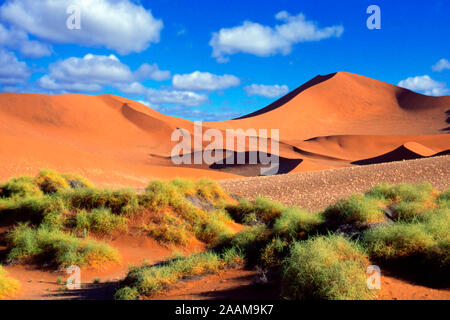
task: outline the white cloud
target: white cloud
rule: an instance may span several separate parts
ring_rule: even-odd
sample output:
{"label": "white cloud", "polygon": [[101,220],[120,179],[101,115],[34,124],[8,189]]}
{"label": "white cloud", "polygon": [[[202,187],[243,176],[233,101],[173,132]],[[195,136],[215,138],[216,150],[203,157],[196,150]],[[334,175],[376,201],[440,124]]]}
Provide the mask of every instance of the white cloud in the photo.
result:
{"label": "white cloud", "polygon": [[450,70],[450,61],[447,60],[447,59],[441,58],[436,64],[432,66],[432,70],[436,72],[440,72],[444,70]]}
{"label": "white cloud", "polygon": [[313,41],[317,41],[332,37],[340,37],[344,30],[343,26],[337,25],[323,28],[319,28],[315,22],[307,20],[302,13],[292,17],[287,11],[282,11],[276,14],[275,18],[283,23],[272,27],[249,21],[245,21],[242,25],[230,28],[223,28],[213,34],[210,44],[213,48],[213,52],[212,56],[220,62],[227,62],[227,56],[240,52],[242,52],[264,57],[279,53],[285,55],[290,53],[294,44],[302,42]]}
{"label": "white cloud", "polygon": [[31,74],[28,67],[25,62],[22,62],[18,60],[14,53],[5,50],[0,48],[0,83],[9,85],[14,84],[22,83],[28,80]]}
{"label": "white cloud", "polygon": [[415,91],[423,93],[427,95],[436,96],[440,96],[448,94],[450,91],[446,86],[446,83],[436,81],[427,75],[422,76],[408,77],[409,78],[399,81],[398,86]]}
{"label": "white cloud", "polygon": [[38,41],[34,40],[29,40],[28,35],[24,31],[12,28],[8,29],[1,24],[0,25],[0,44],[11,49],[19,50],[25,57],[32,58],[38,58],[51,55],[51,47]]}
{"label": "white cloud", "polygon": [[257,95],[272,98],[280,96],[285,94],[288,93],[289,89],[287,85],[270,85],[256,84],[252,84],[244,88],[248,95]]}
{"label": "white cloud", "polygon": [[[150,43],[158,43],[163,25],[162,20],[154,18],[150,11],[130,0],[41,0],[38,5],[36,0],[9,0],[0,7],[0,15],[3,20],[18,28],[43,39],[60,43],[74,43],[92,46],[103,46],[116,51],[120,54],[128,54],[132,52],[141,52],[149,47]],[[66,27],[66,21],[69,16],[66,11],[70,5],[79,6],[81,14],[81,30],[71,30]]]}
{"label": "white cloud", "polygon": [[108,56],[100,55],[86,54],[83,58],[73,57],[53,63],[49,68],[51,72],[38,80],[39,86],[44,89],[59,91],[59,90],[84,92],[85,91],[92,92],[101,90],[105,86],[114,86],[127,93],[144,94],[146,91],[145,87],[137,81],[151,78],[157,80],[167,77],[167,72],[170,78],[170,72],[166,71],[161,71],[156,64],[152,65],[144,64],[133,73],[129,67],[121,62],[116,56],[112,54]]}
{"label": "white cloud", "polygon": [[192,107],[194,106],[198,106],[209,101],[208,96],[189,91],[167,90],[158,90],[149,88],[146,95],[146,99],[152,103],[157,105],[164,104],[174,104]]}
{"label": "white cloud", "polygon": [[157,81],[161,81],[169,79],[171,75],[170,71],[165,71],[159,70],[159,68],[157,64],[150,65],[145,63],[144,64],[140,66],[138,70],[135,73],[135,75],[136,79],[140,80],[147,79],[151,79]]}
{"label": "white cloud", "polygon": [[206,90],[207,91],[211,91],[225,89],[231,87],[240,85],[240,80],[235,76],[226,74],[224,75],[215,75],[208,72],[202,72],[196,71],[189,74],[177,74],[173,76],[172,83],[174,88],[178,89],[198,91]]}

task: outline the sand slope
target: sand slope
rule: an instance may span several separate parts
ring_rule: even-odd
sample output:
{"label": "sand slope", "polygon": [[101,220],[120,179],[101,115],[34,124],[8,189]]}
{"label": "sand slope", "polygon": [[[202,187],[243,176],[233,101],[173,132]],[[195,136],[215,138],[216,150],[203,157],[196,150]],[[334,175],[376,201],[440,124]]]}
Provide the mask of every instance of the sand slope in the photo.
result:
{"label": "sand slope", "polygon": [[[143,186],[153,177],[172,178],[178,176],[220,179],[258,174],[260,165],[233,166],[207,165],[191,165],[175,166],[170,158],[170,153],[176,142],[170,142],[171,133],[179,127],[193,133],[193,123],[187,120],[164,115],[135,101],[112,95],[47,95],[8,93],[0,93],[0,181],[19,174],[33,174],[41,168],[78,172],[101,184]],[[449,122],[450,96],[440,97],[430,97],[362,76],[343,72],[323,76],[318,76],[265,108],[235,120],[205,123],[203,127],[225,129],[280,129],[280,148],[278,154],[281,160],[282,173],[309,171],[431,156],[444,153],[450,149]],[[228,152],[243,152],[235,147]],[[203,142],[202,147],[206,147],[209,142]],[[244,152],[251,151],[246,145]]]}

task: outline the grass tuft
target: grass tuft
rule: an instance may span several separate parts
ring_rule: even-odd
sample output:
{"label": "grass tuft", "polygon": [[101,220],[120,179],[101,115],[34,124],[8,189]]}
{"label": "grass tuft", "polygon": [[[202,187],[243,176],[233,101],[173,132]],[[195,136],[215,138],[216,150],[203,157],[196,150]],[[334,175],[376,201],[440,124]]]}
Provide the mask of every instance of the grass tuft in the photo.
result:
{"label": "grass tuft", "polygon": [[290,256],[283,262],[282,281],[282,297],[293,300],[316,299],[348,300],[359,299],[374,299],[374,294],[366,287],[366,281],[367,277],[365,271],[368,264],[368,260],[361,249],[354,243],[341,236],[322,236],[301,242],[297,242],[292,246]]}

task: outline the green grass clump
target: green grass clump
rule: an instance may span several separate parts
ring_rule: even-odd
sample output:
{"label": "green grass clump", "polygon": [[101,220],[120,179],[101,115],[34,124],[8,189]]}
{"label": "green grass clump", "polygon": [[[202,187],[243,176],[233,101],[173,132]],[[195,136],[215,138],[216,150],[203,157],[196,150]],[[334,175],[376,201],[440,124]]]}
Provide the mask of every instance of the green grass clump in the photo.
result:
{"label": "green grass clump", "polygon": [[280,266],[283,260],[288,254],[290,244],[287,240],[283,240],[277,237],[275,237],[270,241],[262,251],[260,255],[259,262],[260,265],[265,268],[270,268]]}
{"label": "green grass clump", "polygon": [[17,222],[22,222],[29,221],[34,224],[40,224],[47,218],[48,222],[58,216],[67,210],[65,202],[61,199],[54,195],[46,195],[44,196],[37,196],[21,198],[22,197],[16,197],[5,199],[0,199],[0,221],[6,219],[11,219]]}
{"label": "green grass clump", "polygon": [[5,270],[0,266],[0,300],[4,300],[13,298],[16,295],[20,288],[20,286],[19,282],[15,279],[11,278]]}
{"label": "green grass clump", "polygon": [[435,210],[430,213],[420,222],[416,221],[412,223],[397,222],[393,225],[366,231],[364,234],[364,239],[363,243],[372,259],[382,264],[395,269],[416,280],[432,286],[446,287],[450,285],[450,281],[448,275],[450,271],[450,210],[445,208]]}
{"label": "green grass clump", "polygon": [[95,233],[99,235],[106,235],[110,234],[114,231],[127,231],[127,220],[125,217],[112,214],[110,209],[100,208],[102,209],[94,209],[90,211],[83,210],[77,213],[75,219],[76,229],[81,231],[85,229],[88,231]]}
{"label": "green grass clump", "polygon": [[282,212],[281,216],[276,220],[273,226],[273,230],[278,236],[286,238],[300,239],[304,239],[308,236],[316,232],[321,224],[323,223],[323,219],[321,215],[317,213],[310,213],[306,211],[293,207],[286,210]]}
{"label": "green grass clump", "polygon": [[327,225],[334,227],[345,224],[354,224],[358,225],[368,223],[381,222],[385,220],[385,216],[377,200],[369,197],[365,197],[362,195],[353,195],[348,198],[340,200],[325,209],[323,215]]}
{"label": "green grass clump", "polygon": [[42,196],[42,192],[38,186],[34,182],[34,178],[26,176],[16,178],[12,178],[6,182],[0,185],[0,197],[8,198],[9,197],[37,197]]}
{"label": "green grass clump", "polygon": [[[161,180],[153,180],[146,189],[146,193],[139,196],[139,204],[143,208],[156,214],[150,215],[151,219],[147,224],[146,227],[150,234],[160,241],[167,244],[185,244],[189,242],[189,238],[195,237],[199,240],[209,244],[213,244],[223,237],[227,237],[234,233],[230,226],[233,222],[227,214],[215,207],[215,202],[226,200],[226,194],[222,194],[223,190],[215,183],[205,180],[201,180],[196,182],[182,179],[176,179],[170,182],[165,182]],[[197,197],[200,202],[195,203],[188,197]],[[206,203],[201,202],[203,199]]]}
{"label": "green grass clump", "polygon": [[68,182],[61,174],[51,170],[42,170],[36,177],[34,181],[44,193],[54,193],[60,190],[67,189],[71,188]]}
{"label": "green grass clump", "polygon": [[61,193],[61,198],[65,199],[71,208],[77,210],[83,209],[88,210],[104,208],[110,209],[113,214],[131,215],[139,210],[138,198],[135,191],[131,189],[112,190],[91,188],[81,188],[79,189],[67,190]]}
{"label": "green grass clump", "polygon": [[162,243],[180,245],[187,245],[192,238],[192,235],[189,230],[189,227],[185,221],[179,217],[168,212],[163,212],[162,214],[155,216],[153,220],[149,223],[143,226],[144,230],[148,232],[150,236]]}
{"label": "green grass clump", "polygon": [[401,184],[393,186],[386,184],[381,184],[369,190],[366,194],[367,196],[379,199],[385,201],[389,203],[396,203],[404,201],[407,202],[420,202],[433,201],[437,193],[437,192],[430,183],[426,182],[425,183],[413,185],[414,184]]}
{"label": "green grass clump", "polygon": [[283,262],[282,281],[282,297],[293,300],[314,299],[330,299],[334,300],[361,299],[374,299],[373,293],[367,288],[366,281],[367,277],[365,271],[368,264],[368,260],[358,245],[341,236],[323,236],[296,243],[292,246],[290,256]]}
{"label": "green grass clump", "polygon": [[72,235],[59,230],[42,227],[35,229],[23,224],[21,224],[9,231],[6,238],[8,250],[8,261],[19,260],[17,261],[29,260],[48,263],[58,267],[66,267],[71,265],[86,266],[97,268],[105,264],[112,263],[120,261],[119,255],[117,251],[105,243],[89,239],[80,239]]}
{"label": "green grass clump", "polygon": [[226,210],[235,221],[240,223],[251,224],[263,223],[267,225],[271,225],[281,214],[286,208],[285,206],[277,202],[271,200],[264,197],[259,196],[253,201],[242,200],[236,205],[231,205],[227,206]]}
{"label": "green grass clump", "polygon": [[183,279],[209,274],[216,273],[220,270],[234,266],[237,262],[243,260],[238,250],[232,249],[222,256],[210,251],[172,260],[159,265],[136,267],[130,270],[120,289],[115,294],[115,299],[136,299],[140,296],[151,296],[156,294]]}

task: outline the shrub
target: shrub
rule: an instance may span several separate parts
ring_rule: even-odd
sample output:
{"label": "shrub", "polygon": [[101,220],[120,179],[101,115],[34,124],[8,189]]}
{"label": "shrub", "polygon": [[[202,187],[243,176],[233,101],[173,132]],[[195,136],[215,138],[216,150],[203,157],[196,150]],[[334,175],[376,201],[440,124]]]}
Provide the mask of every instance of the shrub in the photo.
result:
{"label": "shrub", "polygon": [[115,262],[119,262],[119,256],[117,251],[105,243],[87,239],[80,239],[56,229],[51,230],[45,227],[34,229],[22,224],[9,231],[7,237],[7,246],[9,250],[8,256],[8,260],[28,260],[45,261],[56,266],[65,267],[72,265],[85,266],[96,268],[104,264]]}
{"label": "shrub", "polygon": [[437,194],[437,192],[430,183],[426,182],[425,183],[413,185],[411,184],[401,184],[393,186],[386,184],[382,184],[375,187],[366,192],[367,196],[376,198],[385,201],[389,203],[397,203],[402,201],[411,202],[420,202],[433,201],[433,200]]}
{"label": "shrub", "polygon": [[290,256],[283,262],[282,281],[282,297],[289,299],[331,299],[335,300],[350,299],[370,299],[374,298],[373,293],[367,288],[365,271],[368,261],[359,246],[341,236],[321,236],[304,241],[295,243],[291,248]]}
{"label": "shrub", "polygon": [[394,219],[398,221],[411,222],[414,220],[422,220],[426,214],[428,214],[431,210],[430,206],[424,203],[420,202],[400,202],[393,207],[393,215]]}
{"label": "shrub", "polygon": [[90,212],[85,210],[80,211],[75,217],[76,221],[75,220],[77,230],[86,230],[102,235],[110,234],[114,231],[126,231],[127,227],[127,219],[124,217],[112,214],[110,209],[101,208],[103,209],[94,209]]}
{"label": "shrub", "polygon": [[333,228],[345,224],[354,224],[359,225],[367,223],[371,223],[384,221],[385,217],[383,212],[380,208],[377,200],[361,195],[353,195],[348,198],[340,200],[325,209],[322,216],[325,218],[326,224]]}
{"label": "shrub", "polygon": [[277,219],[286,208],[285,206],[279,203],[260,196],[258,196],[255,200],[251,202],[246,200],[242,200],[236,205],[229,205],[226,209],[231,216],[236,222],[243,223],[252,224],[249,222],[261,222],[270,225]]}
{"label": "shrub", "polygon": [[315,213],[315,214],[293,207],[286,210],[282,212],[281,216],[276,220],[273,227],[273,231],[278,235],[286,238],[303,239],[315,232],[323,221],[321,216]]}
{"label": "shrub", "polygon": [[53,218],[58,215],[67,210],[66,206],[63,200],[53,195],[45,195],[47,196],[39,197],[13,198],[4,200],[0,200],[0,219],[10,218],[18,222],[30,221],[31,222],[37,224],[41,223],[48,215],[52,215]]}
{"label": "shrub", "polygon": [[169,244],[186,245],[192,237],[192,234],[188,231],[189,226],[180,218],[168,212],[165,212],[155,218],[152,222],[142,227],[148,232],[150,236],[162,243]]}
{"label": "shrub", "polygon": [[3,300],[12,298],[16,295],[20,288],[20,285],[18,281],[10,277],[6,271],[0,266],[0,300]]}
{"label": "shrub", "polygon": [[65,191],[61,193],[61,197],[67,201],[72,209],[83,209],[88,210],[104,208],[109,208],[113,214],[133,215],[139,208],[138,198],[135,191],[131,189],[113,190],[105,190],[89,188],[78,189]]}
{"label": "shrub", "polygon": [[289,247],[289,243],[285,240],[281,240],[280,238],[276,237],[271,240],[266,246],[263,250],[260,257],[260,262],[263,267],[268,268],[279,266],[287,255]]}
{"label": "shrub", "polygon": [[450,238],[449,234],[450,226],[450,222],[448,213],[436,212],[423,223],[397,223],[391,226],[383,227],[366,231],[364,235],[364,245],[367,249],[372,259],[394,269],[400,269],[403,275],[412,277],[416,280],[432,286],[448,286],[450,282],[448,275],[450,271]]}
{"label": "shrub", "polygon": [[42,170],[37,176],[34,181],[44,193],[54,193],[60,190],[66,189],[70,188],[70,186],[66,179],[60,174],[54,171],[48,170]]}
{"label": "shrub", "polygon": [[12,178],[6,182],[0,185],[0,197],[39,197],[43,194],[39,187],[35,184],[32,177],[24,176],[17,178]]}

